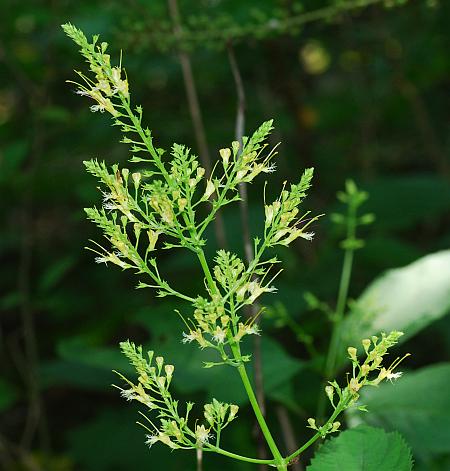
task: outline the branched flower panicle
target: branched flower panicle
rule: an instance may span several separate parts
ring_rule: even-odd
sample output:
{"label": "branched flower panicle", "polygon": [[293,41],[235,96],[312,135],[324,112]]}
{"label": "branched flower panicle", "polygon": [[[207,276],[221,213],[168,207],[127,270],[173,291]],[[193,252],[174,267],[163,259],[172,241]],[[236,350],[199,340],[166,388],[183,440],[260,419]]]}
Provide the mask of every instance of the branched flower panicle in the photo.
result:
{"label": "branched flower panicle", "polygon": [[[87,171],[96,177],[104,187],[102,208],[86,208],[87,217],[100,227],[109,243],[107,248],[98,244],[92,250],[97,253],[97,262],[112,263],[150,278],[151,283],[139,282],[138,288],[156,288],[158,296],[175,296],[189,302],[191,315],[180,314],[187,326],[181,341],[216,350],[220,361],[204,363],[207,368],[226,364],[237,368],[274,458],[269,463],[284,470],[289,458],[283,459],[271,437],[251,390],[244,363],[250,360],[250,355],[242,355],[240,343],[245,336],[261,334],[254,318],[243,318],[242,311],[245,306],[254,303],[264,294],[274,292],[273,281],[278,273],[273,268],[279,263],[276,257],[266,258],[267,249],[279,245],[288,246],[296,239],[312,240],[314,233],[308,229],[318,217],[300,209],[311,185],[313,168],[306,169],[297,184],[284,184],[279,197],[268,205],[264,200],[265,220],[263,235],[254,238],[254,258],[246,263],[235,254],[225,250],[217,251],[211,270],[204,252],[204,233],[221,208],[240,199],[239,186],[251,182],[260,174],[274,171],[275,149],[267,151],[267,139],[273,127],[271,120],[264,123],[250,136],[219,150],[219,159],[209,176],[196,157],[187,146],[174,144],[169,153],[155,146],[151,131],[143,125],[143,111],[141,106],[132,105],[127,76],[120,63],[113,67],[105,44],[95,35],[90,43],[83,33],[68,23],[62,28],[78,45],[89,66],[91,78],[78,71],[83,83],[77,84],[79,94],[94,100],[92,111],[108,112],[123,134],[122,142],[128,144],[132,155],[130,162],[142,165],[138,172],[94,160],[85,162]],[[128,341],[121,343],[121,348],[138,373],[137,383],[119,374],[128,386],[120,394],[127,400],[141,403],[160,420],[157,425],[142,413],[147,431],[146,443],[150,446],[159,442],[171,448],[201,448],[230,455],[219,448],[221,432],[236,418],[238,406],[214,400],[204,406],[203,414],[206,422],[189,425],[189,415],[194,405],[188,401],[182,414],[170,391],[174,367],[150,352],[145,358],[141,348]],[[359,361],[357,348],[349,347],[348,354],[353,366],[346,387],[340,387],[335,380],[327,384],[325,391],[334,411],[325,425],[318,425],[313,418],[308,419],[308,426],[317,432],[313,440],[339,430],[340,424],[336,419],[340,413],[357,402],[361,388],[368,386],[376,386],[383,380],[394,381],[402,375],[394,370],[403,359],[397,359],[389,367],[383,364],[384,357],[403,333],[396,331],[361,341],[365,360]],[[190,296],[175,289],[161,277],[154,253],[158,248],[171,249],[175,247],[185,248],[197,256],[204,274],[205,289],[202,294]],[[347,252],[362,247],[362,241],[356,238],[354,229],[359,225],[370,224],[374,218],[370,213],[358,217],[357,210],[368,196],[348,180],[345,191],[338,196],[348,207],[347,215],[333,215],[334,222],[347,224],[351,228],[343,245]],[[244,461],[259,462],[263,461],[244,458]],[[300,454],[299,448],[291,457]]]}
{"label": "branched flower panicle", "polygon": [[[197,158],[186,146],[174,144],[169,154],[155,146],[151,131],[143,125],[143,111],[141,106],[132,105],[127,76],[120,63],[114,66],[107,51],[108,45],[96,36],[90,42],[83,33],[71,24],[65,24],[64,31],[79,47],[88,64],[91,77],[79,72],[78,94],[94,100],[92,111],[108,112],[123,134],[122,142],[129,145],[132,156],[130,161],[145,167],[135,172],[117,165],[109,166],[96,160],[85,162],[86,169],[103,184],[103,207],[86,209],[87,217],[100,227],[109,243],[109,248],[97,244],[92,250],[97,253],[96,262],[111,263],[150,277],[151,283],[140,281],[137,288],[151,287],[157,289],[158,296],[176,296],[190,303],[193,312],[185,321],[188,330],[183,334],[182,342],[196,342],[200,348],[211,348],[217,351],[221,361],[206,363],[205,368],[227,363],[238,368],[251,357],[240,353],[239,344],[246,335],[260,335],[254,318],[242,320],[240,312],[243,306],[254,303],[262,294],[275,291],[271,269],[279,261],[275,258],[264,259],[266,249],[277,244],[286,245],[299,236],[311,240],[312,234],[304,231],[314,218],[307,222],[304,216],[297,218],[298,206],[306,195],[312,176],[312,169],[306,170],[299,183],[282,192],[278,200],[266,208],[266,225],[263,237],[254,239],[255,258],[247,265],[233,253],[221,250],[216,253],[214,268],[210,271],[202,248],[207,242],[202,236],[221,208],[240,199],[239,185],[252,182],[259,174],[273,172],[275,151],[267,151],[267,139],[273,127],[272,120],[265,122],[249,137],[244,136],[241,143],[234,141],[230,146],[219,151],[220,158],[210,175],[206,175]],[[185,416],[179,416],[177,401],[172,398],[169,389],[174,366],[166,365],[161,357],[144,359],[141,348],[125,341],[120,346],[139,374],[137,385],[125,379],[129,387],[120,393],[128,400],[137,400],[156,413],[161,422],[157,428],[148,418],[148,446],[160,441],[172,448],[190,448],[207,445],[213,429],[219,442],[221,431],[236,417],[237,406],[216,401],[206,405],[204,413],[208,424],[188,428],[187,419],[193,404],[187,403]],[[192,297],[176,290],[161,277],[154,252],[159,248],[184,247],[197,255],[205,275],[206,293]],[[199,204],[210,209],[203,218],[199,217]]]}
{"label": "branched flower panicle", "polygon": [[[92,160],[85,163],[86,167],[106,188],[103,192],[103,208],[86,208],[87,216],[102,229],[112,248],[97,245],[92,250],[98,254],[97,262],[113,263],[124,269],[133,269],[139,274],[150,275],[151,284],[141,281],[137,287],[156,287],[159,296],[173,295],[189,301],[193,308],[193,318],[188,320],[189,331],[184,334],[184,342],[196,341],[201,348],[210,347],[217,349],[223,361],[227,362],[231,353],[223,348],[241,341],[244,336],[259,333],[252,319],[242,322],[238,312],[244,305],[254,303],[262,294],[275,291],[269,269],[278,262],[276,258],[263,260],[267,248],[276,245],[287,245],[298,236],[310,240],[313,234],[304,230],[314,219],[297,218],[298,208],[310,186],[312,169],[306,170],[299,183],[282,192],[278,200],[266,208],[266,225],[263,239],[255,238],[255,257],[247,266],[233,253],[222,251],[217,252],[215,267],[207,285],[207,296],[190,297],[172,288],[160,275],[156,258],[151,256],[161,243],[163,248],[184,247],[200,256],[205,242],[202,236],[219,210],[239,198],[238,185],[251,182],[259,174],[273,171],[274,150],[266,153],[268,136],[273,128],[271,120],[264,123],[249,137],[244,136],[241,143],[234,141],[231,146],[220,150],[222,173],[217,164],[211,175],[206,176],[195,155],[185,145],[173,144],[168,161],[164,150],[155,148],[151,132],[142,125],[142,108],[131,104],[128,82],[120,64],[112,67],[106,43],[100,43],[97,35],[90,43],[83,33],[72,25],[68,24],[63,26],[66,33],[79,45],[94,78],[89,78],[78,72],[84,83],[78,85],[80,94],[88,96],[105,105],[104,109],[112,114],[114,124],[119,126],[124,134],[122,142],[129,144],[133,155],[131,161],[145,163],[150,167],[137,173],[113,164],[110,170],[103,161]],[[202,219],[198,218],[197,207],[201,204],[209,205],[210,212]]]}

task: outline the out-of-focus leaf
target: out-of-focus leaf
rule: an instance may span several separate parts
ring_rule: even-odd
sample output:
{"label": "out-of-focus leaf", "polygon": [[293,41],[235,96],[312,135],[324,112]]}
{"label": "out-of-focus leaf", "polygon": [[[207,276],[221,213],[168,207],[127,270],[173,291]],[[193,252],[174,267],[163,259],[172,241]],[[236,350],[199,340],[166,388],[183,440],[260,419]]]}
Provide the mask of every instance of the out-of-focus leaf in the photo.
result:
{"label": "out-of-focus leaf", "polygon": [[[179,367],[175,377],[175,384],[177,389],[185,393],[190,393],[200,390],[206,390],[209,396],[213,396],[220,400],[243,404],[248,400],[237,370],[229,366],[220,366],[205,370],[202,366],[204,361],[221,361],[215,356],[210,356],[208,352],[200,350],[196,347],[192,346],[191,354],[187,353],[185,344],[180,350],[177,363]],[[302,363],[288,355],[277,342],[265,336],[262,340],[262,358],[264,390],[269,396],[296,375],[302,367]],[[253,379],[253,370],[251,362],[247,369],[249,377]]]}
{"label": "out-of-focus leaf", "polygon": [[[135,319],[142,324],[154,334],[154,340],[145,346],[161,355],[165,355],[167,361],[174,364],[176,368],[173,382],[176,389],[184,393],[192,393],[198,391],[207,391],[209,395],[221,400],[242,404],[248,400],[237,370],[229,365],[218,366],[207,369],[203,369],[204,362],[221,362],[220,358],[216,353],[209,350],[200,350],[196,345],[180,343],[183,324],[173,311],[173,306],[168,305],[166,309],[157,307],[153,311],[154,317],[149,313],[141,312]],[[303,366],[301,362],[289,356],[277,342],[266,336],[261,341],[262,349],[263,379],[265,391],[269,396],[291,380]],[[161,322],[156,315],[161,308],[168,313],[165,321]],[[252,363],[248,363],[248,373],[251,379],[253,376]],[[251,345],[243,346],[243,353],[251,352]]]}
{"label": "out-of-focus leaf", "polygon": [[58,342],[58,352],[61,358],[71,362],[108,371],[117,370],[128,372],[133,371],[125,357],[121,353],[119,347],[115,348],[93,346],[79,336],[73,338]]}
{"label": "out-of-focus leaf", "polygon": [[89,390],[96,390],[104,392],[112,391],[111,385],[117,378],[111,370],[106,370],[102,368],[98,368],[74,362],[62,360],[54,360],[42,364],[39,369],[39,374],[40,384],[42,388],[68,386],[72,386]]}
{"label": "out-of-focus leaf", "polygon": [[29,143],[23,139],[14,141],[7,146],[4,147],[2,152],[0,152],[0,180],[6,179],[11,176],[14,172],[18,171],[21,164],[26,157],[27,153],[29,149]]}
{"label": "out-of-focus leaf", "polygon": [[21,300],[21,296],[19,291],[13,291],[7,294],[6,294],[0,298],[0,307],[3,309],[10,309],[14,308],[19,305],[19,304]]}
{"label": "out-of-focus leaf", "polygon": [[412,336],[431,323],[448,313],[450,309],[450,249],[428,255],[405,267],[388,271],[370,285],[356,302],[353,309],[344,321],[342,329],[342,347],[359,344],[361,339],[382,331],[401,330],[405,335],[402,340]]}
{"label": "out-of-focus leaf", "polygon": [[370,195],[365,207],[368,212],[374,212],[377,216],[377,229],[403,229],[424,221],[429,221],[450,209],[450,185],[446,179],[428,175],[418,175],[416,176],[384,178],[367,185],[366,188]]}
{"label": "out-of-focus leaf", "polygon": [[64,123],[68,122],[71,116],[67,108],[59,106],[47,106],[40,111],[40,115],[43,119],[51,124],[56,123]]}
{"label": "out-of-focus leaf", "polygon": [[365,242],[365,248],[358,253],[358,264],[366,263],[379,270],[382,269],[398,267],[410,263],[424,255],[417,247],[398,238],[390,237],[377,236],[368,238]]}
{"label": "out-of-focus leaf", "polygon": [[42,292],[46,292],[52,289],[64,276],[75,264],[75,260],[73,256],[67,256],[57,260],[48,267],[41,275],[39,281],[39,288]]}
{"label": "out-of-focus leaf", "polygon": [[362,392],[360,402],[368,407],[369,413],[363,413],[354,409],[348,412],[350,426],[362,423],[378,426],[391,430],[398,430],[413,448],[415,456],[426,462],[435,455],[450,454],[450,363],[444,363],[424,368],[407,374],[393,385],[385,383],[378,388],[365,388]]}
{"label": "out-of-focus leaf", "polygon": [[17,391],[12,384],[5,380],[0,378],[0,412],[6,409],[12,405],[16,400],[18,396]]}
{"label": "out-of-focus leaf", "polygon": [[410,471],[412,467],[412,461],[410,449],[404,440],[398,432],[387,433],[382,429],[365,426],[361,426],[351,430],[346,430],[337,437],[326,441],[320,448],[306,471],[381,471]]}
{"label": "out-of-focus leaf", "polygon": [[72,455],[84,471],[102,471],[136,469],[147,469],[150,463],[164,462],[165,469],[193,471],[195,467],[195,457],[191,452],[191,467],[189,463],[189,453],[167,453],[166,447],[153,446],[151,452],[144,443],[146,431],[135,424],[137,415],[137,410],[124,403],[124,407],[116,411],[106,410],[102,412],[94,419],[69,432],[69,449]]}

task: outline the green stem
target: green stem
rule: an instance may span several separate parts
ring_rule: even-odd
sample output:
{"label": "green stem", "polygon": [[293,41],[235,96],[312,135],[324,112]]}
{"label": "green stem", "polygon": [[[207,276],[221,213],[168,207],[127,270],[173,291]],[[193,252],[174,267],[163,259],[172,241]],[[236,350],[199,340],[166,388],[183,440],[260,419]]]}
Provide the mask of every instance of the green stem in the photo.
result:
{"label": "green stem", "polygon": [[208,286],[214,294],[218,291],[210,270],[203,250],[200,248],[197,252],[198,257],[206,278]]}
{"label": "green stem", "polygon": [[209,445],[207,448],[203,448],[205,452],[215,452],[234,459],[251,463],[260,464],[266,464],[271,465],[275,464],[274,460],[267,460],[252,458],[236,454],[222,449],[216,446]]}
{"label": "green stem", "polygon": [[[340,327],[343,319],[347,301],[354,256],[354,248],[347,248],[345,252],[339,288],[333,330],[325,367],[325,379],[330,379],[334,373],[341,331]],[[347,240],[354,240],[356,232],[356,205],[350,203],[348,209],[348,217]]]}
{"label": "green stem", "polygon": [[[330,380],[335,372],[337,356],[340,347],[341,331],[341,326],[346,308],[354,256],[354,248],[348,248],[345,251],[339,287],[338,296],[334,318],[332,333],[329,348],[326,359],[324,373],[325,381]],[[347,233],[347,240],[351,240],[355,239],[356,231],[356,214],[357,206],[350,203],[348,207],[348,211],[347,216],[348,220]],[[323,417],[326,402],[325,401],[326,397],[323,393],[319,398],[317,416],[319,418]]]}
{"label": "green stem", "polygon": [[[277,447],[264,418],[258,403],[249,379],[244,365],[242,362],[242,358],[239,346],[238,344],[231,344],[231,347],[235,360],[242,363],[237,368],[258,423],[274,458],[270,463],[275,464],[279,470],[287,470],[285,461]],[[208,285],[213,292],[217,292],[217,287],[213,279],[207,262],[203,250],[200,248],[197,253],[200,262],[204,272]]]}
{"label": "green stem", "polygon": [[340,329],[347,301],[348,291],[349,287],[354,255],[354,249],[349,249],[345,251],[338,298],[337,306],[336,310],[332,335],[325,368],[325,377],[327,380],[331,378],[334,372],[339,345],[340,336],[341,332]]}
{"label": "green stem", "polygon": [[[321,433],[317,432],[313,437],[292,454],[285,458],[285,462],[289,465],[292,460],[304,451],[317,441],[318,439],[322,437]],[[333,413],[323,427],[326,429],[329,424],[332,423],[345,408],[346,406],[346,402],[338,404],[338,405]]]}
{"label": "green stem", "polygon": [[[259,425],[275,461],[276,466],[280,466],[285,463],[283,458],[277,447],[268,427],[260,408],[256,397],[247,374],[246,369],[242,362],[237,368],[251,405]],[[233,352],[234,358],[239,362],[241,358],[241,353],[238,345],[232,345],[231,347]],[[278,469],[283,469],[282,467]]]}

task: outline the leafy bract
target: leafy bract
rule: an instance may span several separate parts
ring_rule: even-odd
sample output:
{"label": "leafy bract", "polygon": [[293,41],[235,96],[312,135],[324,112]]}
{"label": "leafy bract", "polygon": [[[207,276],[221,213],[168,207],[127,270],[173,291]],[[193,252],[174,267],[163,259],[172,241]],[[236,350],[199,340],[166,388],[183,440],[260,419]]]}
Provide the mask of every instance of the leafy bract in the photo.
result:
{"label": "leafy bract", "polygon": [[354,429],[345,431],[337,437],[327,441],[321,447],[306,470],[309,471],[380,471],[410,471],[412,467],[412,461],[409,447],[398,432],[387,433],[382,429],[365,426],[361,426]]}

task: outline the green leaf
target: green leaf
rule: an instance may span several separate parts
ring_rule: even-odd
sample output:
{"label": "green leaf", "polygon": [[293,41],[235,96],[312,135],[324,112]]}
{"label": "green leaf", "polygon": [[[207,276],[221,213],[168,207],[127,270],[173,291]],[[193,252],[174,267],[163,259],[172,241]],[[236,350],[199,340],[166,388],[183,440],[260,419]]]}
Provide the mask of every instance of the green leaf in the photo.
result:
{"label": "green leaf", "polygon": [[360,402],[366,405],[369,411],[368,415],[351,409],[348,413],[351,425],[363,423],[380,426],[389,430],[397,429],[412,447],[416,456],[426,462],[431,456],[450,452],[450,363],[443,363],[424,368],[412,373],[408,373],[393,385],[384,384],[377,388],[365,388],[362,392]]}
{"label": "green leaf", "polygon": [[408,471],[412,470],[412,462],[410,450],[406,443],[398,432],[387,433],[383,429],[361,426],[354,429],[342,432],[338,437],[330,439],[324,443],[316,454],[306,471],[310,471]]}
{"label": "green leaf", "polygon": [[118,344],[116,348],[112,347],[104,347],[92,345],[83,337],[72,337],[72,338],[61,340],[58,344],[58,353],[61,358],[68,362],[78,363],[77,364],[105,370],[109,372],[115,369],[119,369],[123,372],[132,372],[133,370],[121,353]]}
{"label": "green leaf", "polygon": [[49,265],[43,272],[39,280],[39,290],[45,293],[50,291],[62,280],[69,270],[73,268],[76,262],[75,258],[72,256],[67,256],[57,260]]}
{"label": "green leaf", "polygon": [[405,333],[402,341],[414,335],[421,330],[450,311],[450,250],[445,250],[424,257],[405,267],[388,271],[370,285],[355,303],[352,310],[343,323],[342,328],[342,351],[346,345],[358,345],[361,339],[382,331],[400,330]]}

